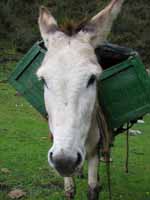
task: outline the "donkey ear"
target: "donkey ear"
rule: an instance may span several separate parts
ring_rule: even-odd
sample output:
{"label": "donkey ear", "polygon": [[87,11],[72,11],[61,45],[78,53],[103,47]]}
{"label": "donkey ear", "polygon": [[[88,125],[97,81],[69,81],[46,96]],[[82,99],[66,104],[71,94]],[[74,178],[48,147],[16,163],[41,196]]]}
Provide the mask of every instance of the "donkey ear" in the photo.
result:
{"label": "donkey ear", "polygon": [[125,0],[112,0],[107,7],[106,7],[90,20],[90,22],[84,27],[83,32],[88,34],[85,35],[89,35],[89,39],[91,43],[94,47],[96,47],[100,44],[101,44],[106,40],[108,35],[111,30],[112,24],[113,26],[113,21],[115,20],[121,9],[122,5],[124,1]]}
{"label": "donkey ear", "polygon": [[39,27],[41,34],[42,37],[44,41],[46,48],[48,44],[48,36],[52,33],[56,32],[58,29],[57,23],[56,21],[47,8],[43,6],[41,6],[40,9],[39,17],[38,21]]}

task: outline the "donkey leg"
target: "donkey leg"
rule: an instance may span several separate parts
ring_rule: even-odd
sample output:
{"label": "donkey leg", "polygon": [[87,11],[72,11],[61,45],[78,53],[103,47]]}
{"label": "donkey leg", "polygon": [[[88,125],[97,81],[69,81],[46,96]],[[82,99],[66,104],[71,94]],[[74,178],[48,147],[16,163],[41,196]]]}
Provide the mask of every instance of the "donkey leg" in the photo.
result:
{"label": "donkey leg", "polygon": [[88,183],[89,187],[88,192],[88,200],[98,200],[99,198],[99,193],[100,189],[99,182],[98,170],[99,158],[97,152],[95,155],[90,157],[89,159],[88,157]]}
{"label": "donkey leg", "polygon": [[72,177],[65,177],[64,179],[64,183],[65,195],[67,199],[68,200],[70,200],[74,198],[75,194],[75,187],[74,182]]}

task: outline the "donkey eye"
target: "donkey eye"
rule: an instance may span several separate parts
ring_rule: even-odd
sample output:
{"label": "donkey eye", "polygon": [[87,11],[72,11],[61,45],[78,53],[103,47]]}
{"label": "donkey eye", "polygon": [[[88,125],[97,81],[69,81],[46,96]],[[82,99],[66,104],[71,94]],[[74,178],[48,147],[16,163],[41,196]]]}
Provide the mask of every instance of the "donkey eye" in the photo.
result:
{"label": "donkey eye", "polygon": [[95,80],[96,82],[96,77],[93,73],[93,75],[91,75],[90,80],[89,78],[87,85],[87,89],[90,85],[94,84]]}
{"label": "donkey eye", "polygon": [[42,81],[44,85],[48,88],[48,86],[44,78],[41,78]]}

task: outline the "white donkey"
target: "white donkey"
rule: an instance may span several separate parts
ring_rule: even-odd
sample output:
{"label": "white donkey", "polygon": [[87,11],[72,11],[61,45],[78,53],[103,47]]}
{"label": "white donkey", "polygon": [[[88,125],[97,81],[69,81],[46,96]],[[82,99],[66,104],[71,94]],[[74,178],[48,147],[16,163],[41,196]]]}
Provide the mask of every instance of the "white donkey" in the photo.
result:
{"label": "white donkey", "polygon": [[48,121],[51,132],[53,136],[53,144],[48,153],[48,160],[50,165],[54,168],[64,177],[64,181],[66,196],[70,199],[74,194],[74,185],[72,175],[81,168],[86,157],[88,161],[88,178],[89,192],[88,198],[91,200],[97,200],[99,192],[98,167],[99,159],[97,150],[100,137],[98,125],[96,118],[97,102],[97,82],[102,72],[102,68],[98,62],[95,54],[94,49],[105,41],[111,29],[113,22],[121,9],[124,0],[112,0],[108,6],[95,16],[83,27],[71,36],[66,34],[60,30],[55,19],[45,7],[40,7],[39,26],[42,37],[48,50],[41,66],[37,71],[37,75],[39,78],[44,80],[44,92],[45,104],[48,115]]}

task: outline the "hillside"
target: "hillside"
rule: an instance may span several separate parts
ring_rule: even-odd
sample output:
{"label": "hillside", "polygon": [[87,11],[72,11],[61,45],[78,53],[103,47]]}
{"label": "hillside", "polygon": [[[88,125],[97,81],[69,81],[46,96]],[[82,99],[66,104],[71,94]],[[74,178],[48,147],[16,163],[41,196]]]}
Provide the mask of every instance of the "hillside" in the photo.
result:
{"label": "hillside", "polygon": [[[44,5],[48,6],[54,15],[58,20],[60,25],[66,20],[71,19],[75,21],[78,21],[86,17],[90,18],[106,5],[110,0],[75,0],[31,0],[33,1],[25,0],[1,0],[0,3],[0,57],[0,65],[3,66],[0,70],[0,76],[2,76],[2,71],[3,73],[6,69],[7,73],[11,68],[11,61],[16,62],[20,57],[23,54],[31,47],[34,42],[40,39],[40,37],[37,23],[38,13],[38,9],[40,5]],[[110,33],[109,41],[136,49],[141,55],[146,67],[150,67],[150,63],[149,59],[150,55],[150,36],[149,38],[150,30],[150,0],[126,0],[122,11],[115,23],[111,35]]]}

